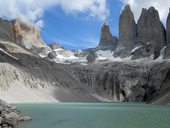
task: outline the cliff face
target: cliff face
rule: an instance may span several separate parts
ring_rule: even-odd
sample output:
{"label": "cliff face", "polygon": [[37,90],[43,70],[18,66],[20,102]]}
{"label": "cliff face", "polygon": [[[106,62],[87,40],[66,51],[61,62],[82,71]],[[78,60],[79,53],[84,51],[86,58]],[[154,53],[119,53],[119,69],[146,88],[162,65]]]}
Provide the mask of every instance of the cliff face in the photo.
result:
{"label": "cliff face", "polygon": [[147,9],[142,9],[142,12],[137,24],[138,38],[139,41],[146,44],[147,43],[153,41],[155,42],[155,47],[158,47],[160,49],[165,45],[166,41],[166,32],[164,27],[160,20],[158,12],[154,7],[150,7],[147,11]]}
{"label": "cliff face", "polygon": [[145,86],[146,88],[148,82],[147,79],[148,74],[149,70],[149,66],[147,65],[146,67],[137,65],[125,64],[118,62],[117,62],[110,64],[106,64],[94,66],[82,67],[70,69],[68,69],[68,72],[85,87],[105,98],[107,98],[114,101],[144,101],[145,91]]}
{"label": "cliff face", "polygon": [[[77,80],[84,86],[90,90],[90,91],[95,92],[100,95],[100,96],[111,100],[118,101],[144,102],[150,102],[158,100],[160,95],[165,96],[163,95],[170,91],[170,86],[169,76],[170,78],[169,67],[170,63],[169,62],[163,63],[141,63],[137,63],[131,62],[133,63],[127,63],[115,62],[111,64],[106,64],[94,66],[82,67],[74,68],[66,70]],[[170,102],[168,98],[164,98],[164,100],[160,100],[160,103],[165,104],[169,103]]]}
{"label": "cliff face", "polygon": [[134,46],[134,42],[135,42],[137,34],[137,29],[136,24],[134,18],[134,16],[130,8],[130,5],[126,5],[122,12],[121,13],[119,19],[119,37],[120,41],[121,41],[126,44],[125,46],[127,47],[132,45],[133,46]]}

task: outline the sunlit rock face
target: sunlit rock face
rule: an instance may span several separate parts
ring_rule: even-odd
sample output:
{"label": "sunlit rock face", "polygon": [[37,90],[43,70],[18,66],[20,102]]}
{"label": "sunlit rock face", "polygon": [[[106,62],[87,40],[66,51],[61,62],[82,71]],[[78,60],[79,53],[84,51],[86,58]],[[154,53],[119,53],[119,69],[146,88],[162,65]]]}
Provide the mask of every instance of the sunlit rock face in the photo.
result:
{"label": "sunlit rock face", "polygon": [[133,47],[134,45],[135,40],[136,40],[137,33],[137,29],[136,24],[134,18],[133,12],[131,10],[130,5],[126,5],[122,12],[121,13],[120,17],[119,18],[119,38],[120,40],[123,44],[124,45],[127,47]]}
{"label": "sunlit rock face", "polygon": [[160,49],[165,45],[166,41],[166,32],[164,27],[161,21],[160,20],[158,11],[153,7],[148,8],[150,9],[142,9],[142,12],[137,24],[138,36],[138,41],[142,43],[146,44],[151,41],[153,41],[156,43],[154,44],[156,48]]}
{"label": "sunlit rock face", "polygon": [[35,27],[32,25],[28,23],[23,22],[18,20],[14,20],[12,21],[14,32],[15,42],[22,47],[23,47],[27,49],[32,51],[33,52],[38,54],[41,53],[45,55],[50,49],[43,41],[40,34],[40,30]]}
{"label": "sunlit rock face", "polygon": [[103,48],[108,48],[115,49],[117,46],[117,40],[119,40],[115,37],[113,37],[110,31],[110,28],[107,22],[106,21],[102,27],[101,31],[101,35],[100,42],[98,47],[105,49]]}

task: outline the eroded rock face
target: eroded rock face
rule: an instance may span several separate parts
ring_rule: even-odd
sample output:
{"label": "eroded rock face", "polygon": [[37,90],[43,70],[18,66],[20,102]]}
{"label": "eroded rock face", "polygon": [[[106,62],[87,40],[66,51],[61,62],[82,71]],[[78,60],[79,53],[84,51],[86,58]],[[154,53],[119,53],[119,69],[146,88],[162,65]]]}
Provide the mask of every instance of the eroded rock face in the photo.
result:
{"label": "eroded rock face", "polygon": [[166,31],[167,37],[167,41],[170,45],[170,11],[167,18],[166,27]]}
{"label": "eroded rock face", "polygon": [[137,29],[136,24],[134,18],[134,16],[131,10],[130,5],[126,5],[124,9],[121,13],[120,17],[119,18],[119,37],[120,41],[122,41],[128,45],[131,45],[136,39],[137,33]]}
{"label": "eroded rock face", "polygon": [[163,63],[153,67],[148,78],[149,82],[148,88],[146,90],[146,100],[156,104],[169,104],[170,102],[170,64],[169,62],[165,62]]}
{"label": "eroded rock face", "polygon": [[138,40],[140,42],[146,44],[151,41],[154,41],[155,42],[155,46],[153,46],[159,49],[160,49],[165,45],[166,41],[166,32],[164,27],[160,20],[158,11],[153,7],[151,7],[147,10],[148,9],[142,9],[142,12],[140,17],[137,23]]}
{"label": "eroded rock face", "polygon": [[106,21],[102,27],[101,31],[101,35],[100,42],[98,47],[100,47],[107,48],[112,47],[112,49],[115,49],[117,46],[117,38],[112,36],[112,34],[111,34],[109,26],[107,22]]}
{"label": "eroded rock face", "polygon": [[111,64],[95,65],[90,65],[87,67],[83,67],[68,69],[67,70],[75,79],[79,81],[82,85],[95,93],[99,94],[101,96],[109,99],[115,101],[144,101],[145,93],[145,85],[146,87],[148,82],[147,80],[149,72],[150,67],[149,65],[141,66],[137,64],[133,63],[134,64],[124,64],[120,62],[115,62]]}
{"label": "eroded rock face", "polygon": [[99,65],[88,65],[88,67],[75,67],[71,69],[67,69],[68,72],[85,87],[89,89],[91,91],[98,94],[103,97],[110,99],[114,101],[123,101],[140,102],[142,101],[146,102],[151,102],[161,104],[166,104],[170,103],[170,64],[169,62],[155,63],[141,63],[143,62],[137,63],[131,62],[127,63],[115,62],[114,63]]}

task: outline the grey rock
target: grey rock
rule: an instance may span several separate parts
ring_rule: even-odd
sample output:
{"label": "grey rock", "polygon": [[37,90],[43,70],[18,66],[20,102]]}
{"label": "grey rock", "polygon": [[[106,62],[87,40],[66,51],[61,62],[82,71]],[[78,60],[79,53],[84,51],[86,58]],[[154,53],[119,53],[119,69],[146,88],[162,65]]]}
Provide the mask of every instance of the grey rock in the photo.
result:
{"label": "grey rock", "polygon": [[133,50],[131,54],[132,56],[131,60],[132,59],[133,60],[140,59],[148,57],[152,57],[150,56],[154,55],[154,48],[152,42],[149,42],[148,44],[141,46],[137,46],[135,50],[134,48],[134,52]]}
{"label": "grey rock", "polygon": [[48,44],[49,47],[53,50],[60,48],[64,48],[63,47],[56,43],[51,43],[53,44]]}
{"label": "grey rock", "polygon": [[170,63],[168,62],[164,62],[160,64],[153,67],[148,78],[149,84],[148,82],[148,87],[146,89],[146,101],[156,104],[166,104],[164,105],[170,104]]}
{"label": "grey rock", "polygon": [[169,59],[170,57],[170,44],[168,44],[165,48],[163,52],[163,59]]}
{"label": "grey rock", "polygon": [[55,59],[57,54],[55,53],[57,52],[53,51],[49,53],[47,57],[50,59]]}
{"label": "grey rock", "polygon": [[147,10],[148,9],[142,9],[142,12],[140,17],[137,23],[138,39],[139,42],[147,44],[149,42],[154,41],[155,48],[160,50],[161,49],[162,49],[166,42],[166,32],[164,27],[161,21],[160,20],[158,11],[153,7],[151,7]]}
{"label": "grey rock", "polygon": [[22,113],[17,110],[15,106],[13,106],[2,100],[0,100],[0,126],[4,127],[3,128],[7,127],[5,128],[13,128],[17,126],[19,121],[24,121],[31,120],[31,118],[27,116],[22,115]]}
{"label": "grey rock", "polygon": [[114,49],[117,47],[117,40],[119,40],[115,37],[113,37],[110,31],[110,30],[109,26],[107,22],[106,21],[102,27],[101,31],[101,35],[100,42],[98,48],[105,49],[109,49],[107,48]]}
{"label": "grey rock", "polygon": [[28,121],[32,120],[31,117],[27,116],[20,116],[19,119],[19,121]]}

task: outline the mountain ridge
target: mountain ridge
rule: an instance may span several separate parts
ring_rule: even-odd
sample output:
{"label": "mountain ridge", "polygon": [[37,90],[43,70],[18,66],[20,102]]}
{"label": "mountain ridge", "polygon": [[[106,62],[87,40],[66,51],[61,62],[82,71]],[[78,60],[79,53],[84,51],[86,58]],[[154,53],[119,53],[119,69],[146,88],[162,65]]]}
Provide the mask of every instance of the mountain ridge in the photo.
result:
{"label": "mountain ridge", "polygon": [[[2,22],[8,25],[5,28],[1,27],[0,35],[0,69],[1,93],[0,98],[6,99],[8,101],[12,102],[9,97],[14,96],[12,100],[16,102],[30,102],[33,97],[35,102],[39,101],[43,102],[47,101],[66,102],[68,101],[73,102],[92,102],[115,101],[122,102],[126,101],[135,102],[147,102],[161,104],[169,104],[169,93],[165,93],[170,87],[169,75],[170,68],[169,51],[169,45],[166,46],[167,42],[161,41],[160,42],[155,38],[158,33],[157,30],[161,29],[163,34],[167,34],[165,33],[156,10],[153,8],[145,9],[146,13],[141,15],[140,19],[146,18],[147,23],[143,22],[143,20],[139,20],[141,25],[148,24],[155,18],[154,24],[156,31],[153,28],[145,29],[145,27],[140,28],[143,29],[141,34],[145,41],[138,41],[138,29],[140,25],[135,23],[133,15],[129,5],[126,5],[120,17],[120,34],[119,39],[113,36],[110,31],[109,25],[105,23],[101,29],[101,39],[98,47],[84,50],[79,50],[73,51],[65,49],[61,46],[55,45],[48,45],[41,39],[40,32],[33,26],[26,26],[18,21],[12,22],[6,21],[1,19],[0,27]],[[149,38],[143,34],[143,30],[149,33],[152,33]],[[17,97],[12,93],[20,88],[23,90],[17,91]],[[19,99],[23,93],[26,95],[23,99]],[[11,34],[11,29],[16,31]],[[165,37],[160,35],[163,41]],[[15,27],[11,27],[13,22]],[[89,57],[93,60],[88,61]],[[130,15],[130,19],[126,18]],[[152,16],[147,16],[155,14]]]}

